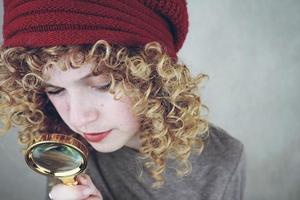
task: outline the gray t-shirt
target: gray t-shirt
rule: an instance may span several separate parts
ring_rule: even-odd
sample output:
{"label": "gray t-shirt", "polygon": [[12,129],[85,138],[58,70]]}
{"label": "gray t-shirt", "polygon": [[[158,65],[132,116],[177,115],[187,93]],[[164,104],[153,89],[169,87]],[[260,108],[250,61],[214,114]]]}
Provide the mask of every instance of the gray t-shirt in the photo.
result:
{"label": "gray t-shirt", "polygon": [[190,159],[192,166],[192,172],[187,176],[181,177],[177,177],[171,161],[167,167],[165,174],[166,182],[160,189],[151,189],[152,180],[147,173],[143,172],[142,180],[138,178],[142,165],[136,158],[139,153],[135,150],[125,146],[117,151],[110,153],[91,152],[88,165],[88,173],[103,196],[104,200],[184,200],[242,200],[245,186],[245,154],[243,144],[239,141],[231,136],[224,130],[212,124],[209,124],[209,136],[206,142],[205,148],[200,156],[193,154]]}

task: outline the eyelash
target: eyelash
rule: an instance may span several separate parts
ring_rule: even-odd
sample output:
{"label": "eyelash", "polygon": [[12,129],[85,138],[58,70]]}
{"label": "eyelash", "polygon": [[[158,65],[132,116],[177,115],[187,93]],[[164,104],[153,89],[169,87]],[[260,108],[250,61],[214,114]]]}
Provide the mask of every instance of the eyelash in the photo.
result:
{"label": "eyelash", "polygon": [[[111,83],[111,82],[105,85],[100,87],[93,86],[90,88],[95,89],[101,91],[108,91],[109,87],[110,89]],[[59,95],[64,89],[60,89],[62,90],[54,91],[49,91],[45,93],[49,93],[47,94],[52,95],[54,96],[55,95]]]}

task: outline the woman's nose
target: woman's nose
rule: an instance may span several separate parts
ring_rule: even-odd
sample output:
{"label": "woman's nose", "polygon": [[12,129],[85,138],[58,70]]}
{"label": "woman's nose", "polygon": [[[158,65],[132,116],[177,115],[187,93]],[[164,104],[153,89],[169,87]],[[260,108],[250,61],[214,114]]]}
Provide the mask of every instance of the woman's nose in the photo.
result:
{"label": "woman's nose", "polygon": [[69,111],[69,115],[70,123],[79,130],[84,131],[89,131],[85,129],[90,125],[90,126],[98,120],[99,115],[99,111],[95,108],[90,106],[91,105],[86,105],[82,103],[74,103],[74,102],[70,104]]}

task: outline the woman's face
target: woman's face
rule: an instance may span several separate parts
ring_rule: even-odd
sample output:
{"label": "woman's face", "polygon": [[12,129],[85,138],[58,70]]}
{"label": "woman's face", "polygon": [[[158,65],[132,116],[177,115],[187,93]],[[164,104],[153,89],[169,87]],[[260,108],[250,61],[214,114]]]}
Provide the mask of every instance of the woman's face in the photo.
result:
{"label": "woman's face", "polygon": [[[119,100],[114,100],[113,95],[108,92],[108,90],[110,83],[110,78],[104,75],[94,76],[91,75],[91,64],[84,64],[78,69],[73,69],[71,68],[66,71],[61,71],[58,66],[54,66],[47,71],[49,78],[46,82],[47,86],[46,89],[47,95],[61,117],[70,129],[86,138],[93,148],[100,152],[111,152],[121,148],[125,145],[133,148],[138,149],[139,143],[137,133],[139,129],[139,124],[137,119],[133,114],[131,110],[131,103],[129,98],[125,95]],[[117,93],[121,91],[120,90],[115,92]]]}

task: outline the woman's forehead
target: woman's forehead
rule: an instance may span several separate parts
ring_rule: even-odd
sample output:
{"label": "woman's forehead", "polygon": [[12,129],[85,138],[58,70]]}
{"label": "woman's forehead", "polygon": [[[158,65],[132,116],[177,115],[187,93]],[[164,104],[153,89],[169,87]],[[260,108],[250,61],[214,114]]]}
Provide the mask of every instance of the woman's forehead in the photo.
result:
{"label": "woman's forehead", "polygon": [[56,85],[55,83],[65,82],[66,81],[71,82],[87,78],[90,76],[92,76],[92,64],[90,63],[85,63],[87,64],[83,64],[78,68],[67,68],[64,72],[58,64],[56,65],[54,64],[49,67],[43,72],[44,77],[47,77],[46,82]]}

